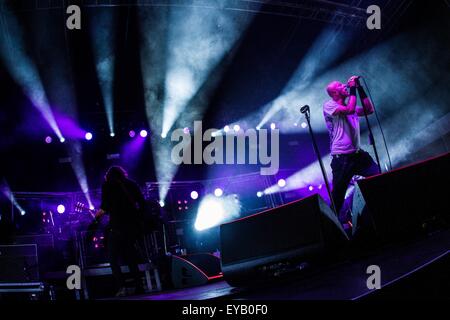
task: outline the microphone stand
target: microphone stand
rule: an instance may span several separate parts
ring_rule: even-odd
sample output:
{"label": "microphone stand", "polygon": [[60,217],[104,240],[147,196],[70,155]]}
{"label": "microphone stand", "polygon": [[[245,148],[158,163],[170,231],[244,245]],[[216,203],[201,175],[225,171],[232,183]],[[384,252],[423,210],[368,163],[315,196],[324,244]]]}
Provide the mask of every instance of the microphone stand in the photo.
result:
{"label": "microphone stand", "polygon": [[[369,121],[367,113],[365,108],[363,99],[362,99],[360,95],[361,106],[362,106],[367,125],[368,129],[369,139],[369,144],[372,145],[377,164],[380,175],[382,173],[381,166],[377,149],[371,126]],[[357,84],[359,85],[357,86],[361,86],[361,85],[358,78]]]}
{"label": "microphone stand", "polygon": [[300,112],[304,114],[307,121],[308,126],[311,137],[314,150],[315,153],[319,162],[321,170],[329,197],[330,198],[331,208],[336,216],[337,217],[339,216],[338,215],[332,194],[327,175],[317,144],[310,120],[310,106],[306,105],[300,109]]}

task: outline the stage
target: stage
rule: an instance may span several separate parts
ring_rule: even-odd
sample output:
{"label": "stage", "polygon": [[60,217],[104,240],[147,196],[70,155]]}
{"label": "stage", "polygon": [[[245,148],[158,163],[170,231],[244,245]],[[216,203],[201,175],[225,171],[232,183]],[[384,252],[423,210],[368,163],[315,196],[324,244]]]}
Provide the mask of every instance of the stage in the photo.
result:
{"label": "stage", "polygon": [[246,0],[74,0],[0,0],[0,193],[0,302],[33,300],[84,303],[95,301],[198,301],[220,303],[227,301],[288,300],[292,301],[339,300],[367,301],[409,298],[450,298],[450,231],[449,179],[450,163],[450,54],[450,0],[428,3],[417,1],[286,0],[280,1]]}
{"label": "stage", "polygon": [[[133,296],[113,299],[114,300],[274,300],[358,300],[382,298],[392,299],[423,298],[450,298],[450,274],[443,271],[450,267],[450,231],[441,231],[426,238],[407,243],[391,245],[323,269],[302,278],[293,278],[283,279],[280,283],[252,288],[233,288],[224,281],[217,282],[202,286],[168,291],[154,294]],[[381,272],[381,291],[367,289],[366,282],[369,276],[366,271],[369,265],[379,265]],[[409,283],[408,291],[404,289],[406,283]],[[423,280],[424,276],[427,281],[425,285]],[[391,293],[395,290],[395,296]],[[433,271],[440,271],[440,274]]]}

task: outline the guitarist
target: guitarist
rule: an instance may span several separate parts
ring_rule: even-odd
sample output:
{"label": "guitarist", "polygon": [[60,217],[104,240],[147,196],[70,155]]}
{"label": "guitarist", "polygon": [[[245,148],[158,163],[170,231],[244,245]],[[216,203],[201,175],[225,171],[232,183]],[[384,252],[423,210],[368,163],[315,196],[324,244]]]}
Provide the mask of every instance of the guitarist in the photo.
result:
{"label": "guitarist", "polygon": [[118,291],[116,295],[118,297],[127,295],[127,289],[125,285],[125,279],[120,269],[121,262],[129,266],[130,273],[134,281],[133,287],[135,293],[144,293],[140,279],[138,266],[139,260],[139,254],[135,245],[143,230],[143,214],[145,202],[142,194],[137,184],[128,178],[127,172],[121,166],[112,166],[108,170],[105,176],[105,180],[102,187],[102,200],[100,208],[95,214],[96,220],[105,214],[109,214],[109,224],[107,236],[107,247],[111,267]]}

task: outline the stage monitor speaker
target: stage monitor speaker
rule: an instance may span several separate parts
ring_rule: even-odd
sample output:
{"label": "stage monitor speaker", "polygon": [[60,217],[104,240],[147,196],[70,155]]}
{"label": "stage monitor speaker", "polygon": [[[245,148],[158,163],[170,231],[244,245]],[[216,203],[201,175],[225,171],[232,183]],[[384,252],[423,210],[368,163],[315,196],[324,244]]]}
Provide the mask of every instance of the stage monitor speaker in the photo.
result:
{"label": "stage monitor speaker", "polygon": [[233,286],[240,286],[259,282],[275,278],[282,273],[286,273],[292,267],[296,268],[300,265],[313,261],[324,254],[330,249],[338,247],[347,243],[348,237],[333,212],[320,196],[316,194],[294,202],[228,223],[222,224],[220,230],[221,240],[222,270],[226,281]]}
{"label": "stage monitor speaker", "polygon": [[220,258],[208,253],[199,253],[195,254],[191,254],[180,256],[173,255],[171,268],[172,278],[172,282],[175,288],[183,288],[206,284],[214,280],[220,279],[223,277],[220,264]]}
{"label": "stage monitor speaker", "polygon": [[358,181],[353,199],[353,234],[355,239],[376,241],[383,243],[411,238],[449,227],[450,217],[449,192],[447,187],[450,167],[450,153],[386,173]]}
{"label": "stage monitor speaker", "polygon": [[39,273],[37,249],[36,244],[28,244],[24,245],[0,245],[0,283],[23,283],[39,281]]}

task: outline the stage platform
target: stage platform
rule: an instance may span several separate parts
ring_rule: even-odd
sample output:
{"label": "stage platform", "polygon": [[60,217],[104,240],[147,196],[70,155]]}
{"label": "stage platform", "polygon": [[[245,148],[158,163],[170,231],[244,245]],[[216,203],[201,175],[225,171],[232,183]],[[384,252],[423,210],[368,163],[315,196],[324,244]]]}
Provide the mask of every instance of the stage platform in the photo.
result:
{"label": "stage platform", "polygon": [[[202,286],[123,298],[118,298],[114,300],[211,300],[215,299],[246,300],[357,300],[383,297],[383,292],[389,292],[388,298],[399,298],[419,295],[423,298],[441,297],[442,293],[447,292],[447,298],[450,298],[450,247],[450,230],[435,233],[425,238],[383,247],[358,256],[310,273],[306,276],[287,279],[268,285],[251,288],[233,288],[224,281],[217,282]],[[366,268],[371,265],[376,265],[380,267],[381,273],[381,290],[369,290],[366,283],[369,276]]]}

